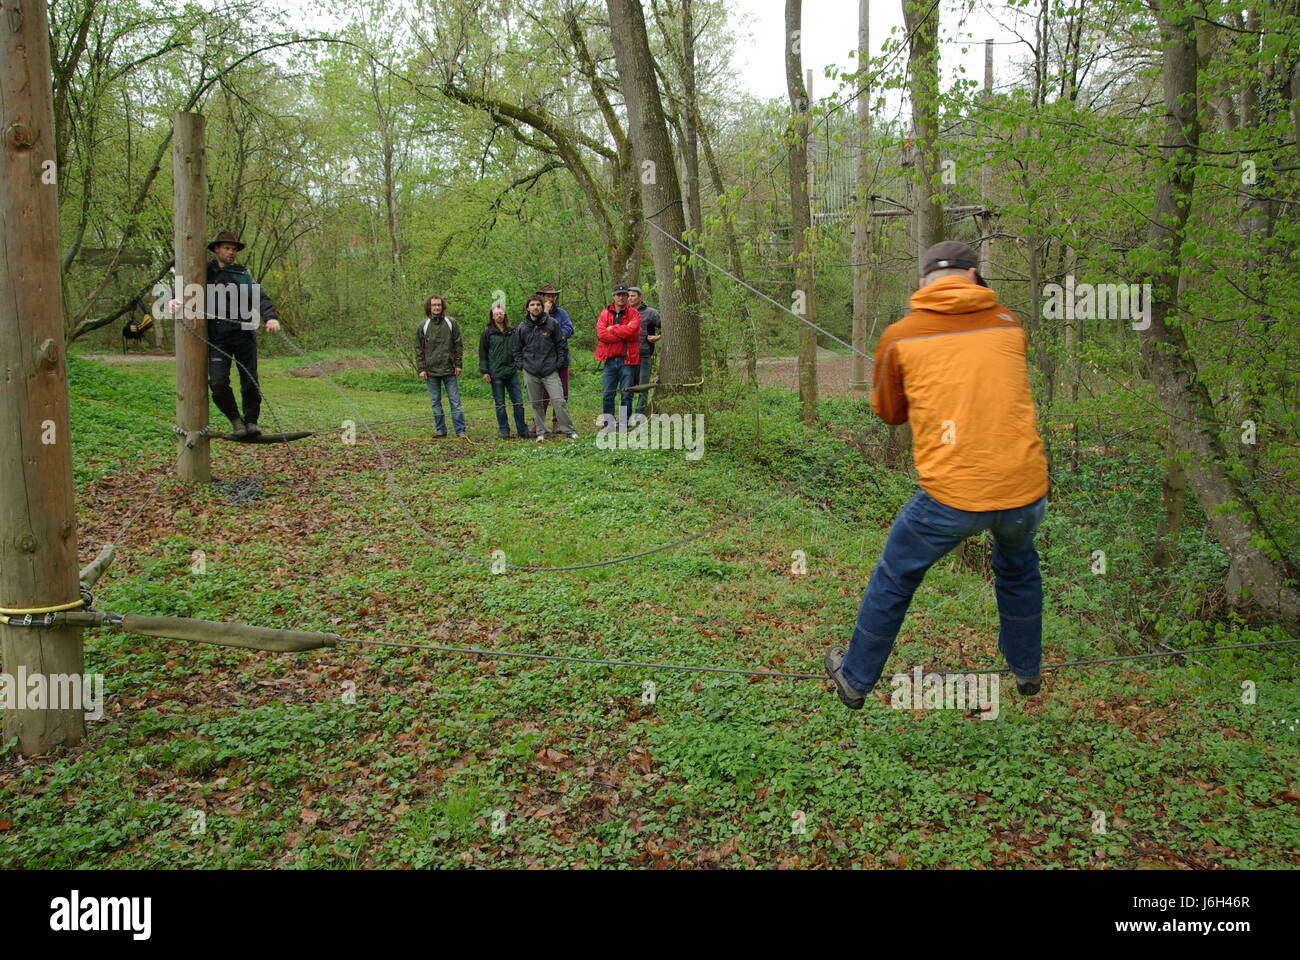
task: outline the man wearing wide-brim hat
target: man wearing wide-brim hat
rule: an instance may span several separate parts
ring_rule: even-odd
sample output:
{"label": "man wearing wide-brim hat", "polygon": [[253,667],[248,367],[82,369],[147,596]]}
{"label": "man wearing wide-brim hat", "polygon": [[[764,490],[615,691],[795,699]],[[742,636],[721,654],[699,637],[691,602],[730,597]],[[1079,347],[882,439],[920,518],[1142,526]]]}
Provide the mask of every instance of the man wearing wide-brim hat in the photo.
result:
{"label": "man wearing wide-brim hat", "polygon": [[[214,403],[231,422],[234,436],[238,439],[253,439],[261,434],[258,422],[262,398],[257,375],[257,346],[254,332],[258,325],[257,317],[265,321],[267,332],[276,333],[280,328],[277,312],[266,294],[244,266],[235,261],[235,256],[246,246],[229,230],[220,233],[207,247],[216,257],[207,265],[207,338],[209,342],[208,380]],[[242,417],[231,386],[231,365],[238,365],[243,409]]]}

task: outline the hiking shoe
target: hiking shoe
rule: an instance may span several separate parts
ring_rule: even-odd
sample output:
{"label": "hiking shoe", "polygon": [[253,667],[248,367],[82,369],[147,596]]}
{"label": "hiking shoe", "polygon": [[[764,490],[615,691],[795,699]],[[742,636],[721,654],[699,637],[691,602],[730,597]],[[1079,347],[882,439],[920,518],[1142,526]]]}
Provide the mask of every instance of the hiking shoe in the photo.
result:
{"label": "hiking shoe", "polygon": [[246,432],[246,438],[251,440],[262,435],[262,431],[255,421],[250,421],[245,424]]}
{"label": "hiking shoe", "polygon": [[579,434],[575,431],[567,435],[570,440],[579,440]]}
{"label": "hiking shoe", "polygon": [[435,433],[433,436],[434,439],[447,438],[447,432],[441,432],[439,433]]}
{"label": "hiking shoe", "polygon": [[865,702],[866,693],[861,693],[850,686],[841,671],[842,662],[848,652],[842,646],[832,645],[827,651],[824,657],[824,665],[827,675],[834,681],[837,693],[842,703],[851,710],[860,710]]}
{"label": "hiking shoe", "polygon": [[1039,693],[1041,687],[1042,677],[1040,671],[1034,678],[1025,678],[1015,677],[1017,692],[1022,696],[1031,697]]}
{"label": "hiking shoe", "polygon": [[535,442],[540,443],[544,442],[546,438],[546,433],[542,432],[538,432],[535,437]]}
{"label": "hiking shoe", "polygon": [[232,430],[232,434],[235,439],[243,440],[248,434],[248,428],[244,421],[239,417],[231,419]]}

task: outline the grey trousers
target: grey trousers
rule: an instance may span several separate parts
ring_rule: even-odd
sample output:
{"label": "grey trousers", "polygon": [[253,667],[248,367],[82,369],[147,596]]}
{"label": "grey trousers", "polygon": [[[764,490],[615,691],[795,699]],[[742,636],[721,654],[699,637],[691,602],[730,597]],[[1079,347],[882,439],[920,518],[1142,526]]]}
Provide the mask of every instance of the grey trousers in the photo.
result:
{"label": "grey trousers", "polygon": [[534,416],[534,429],[539,436],[546,434],[544,401],[548,396],[555,413],[558,432],[565,434],[576,433],[568,410],[559,373],[555,372],[545,377],[538,377],[525,371],[524,376],[528,397]]}

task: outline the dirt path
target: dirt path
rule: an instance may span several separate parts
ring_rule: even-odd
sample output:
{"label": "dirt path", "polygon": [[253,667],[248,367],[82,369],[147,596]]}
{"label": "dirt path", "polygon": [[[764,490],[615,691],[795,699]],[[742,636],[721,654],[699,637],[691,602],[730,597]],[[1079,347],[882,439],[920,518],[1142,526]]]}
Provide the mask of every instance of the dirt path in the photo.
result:
{"label": "dirt path", "polygon": [[[852,373],[852,356],[819,349],[817,359],[818,387],[819,393],[827,395],[865,396],[868,390],[853,390],[850,385]],[[769,357],[758,359],[759,382],[765,386],[780,386],[798,392],[798,376],[797,357]],[[867,361],[867,376],[870,380],[872,363]]]}

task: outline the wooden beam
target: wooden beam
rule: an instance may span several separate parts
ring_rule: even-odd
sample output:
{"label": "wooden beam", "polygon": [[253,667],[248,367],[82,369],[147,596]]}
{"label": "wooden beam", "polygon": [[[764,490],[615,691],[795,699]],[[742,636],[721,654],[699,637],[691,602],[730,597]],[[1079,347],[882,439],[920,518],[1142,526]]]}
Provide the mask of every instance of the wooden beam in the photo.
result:
{"label": "wooden beam", "polygon": [[[48,17],[46,3],[0,0],[0,411],[0,446],[5,462],[0,471],[0,608],[26,611],[79,601],[76,523],[66,362],[63,341],[56,166]],[[83,655],[80,626],[35,628],[0,625],[0,668],[19,683],[6,685],[14,696],[26,696],[30,687],[18,677],[45,677],[46,689],[69,690],[52,675],[75,677],[77,696],[82,692]],[[79,744],[85,733],[83,705],[56,710],[48,698],[42,708],[25,709],[26,701],[3,710],[3,742],[16,737],[20,754],[45,754],[57,746]]]}
{"label": "wooden beam", "polygon": [[254,438],[236,438],[233,433],[210,433],[209,437],[240,443],[264,444],[289,442],[314,436],[314,432],[304,431],[292,433],[261,434]]}

